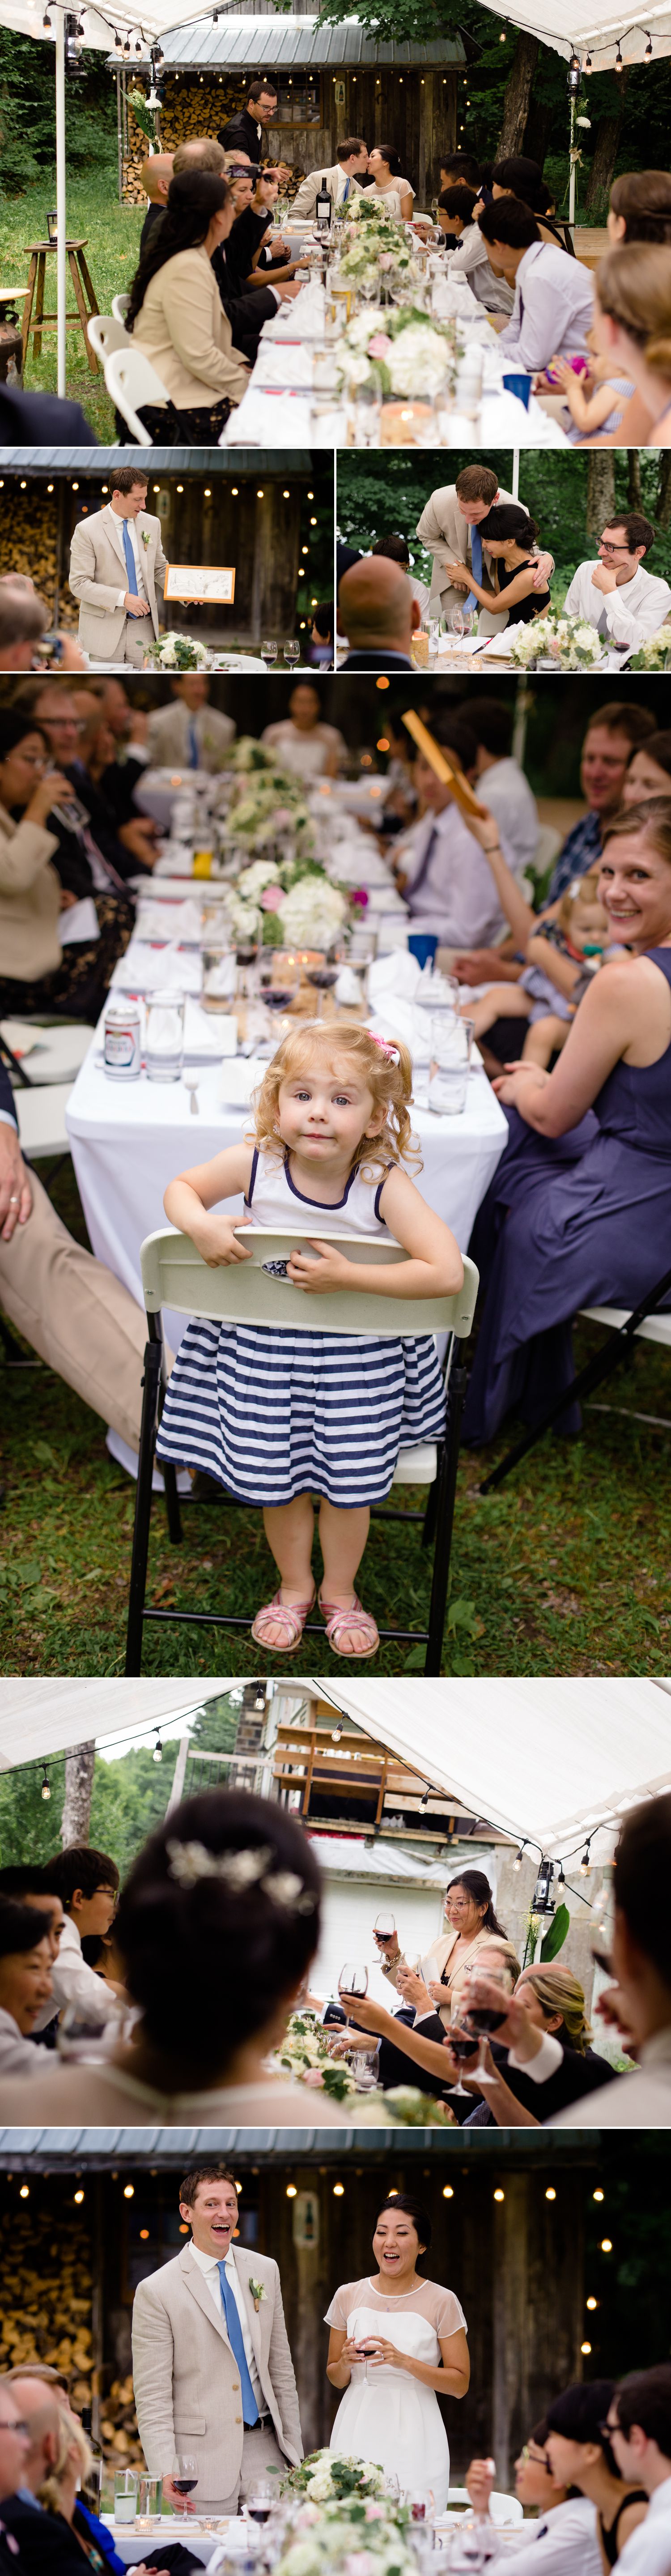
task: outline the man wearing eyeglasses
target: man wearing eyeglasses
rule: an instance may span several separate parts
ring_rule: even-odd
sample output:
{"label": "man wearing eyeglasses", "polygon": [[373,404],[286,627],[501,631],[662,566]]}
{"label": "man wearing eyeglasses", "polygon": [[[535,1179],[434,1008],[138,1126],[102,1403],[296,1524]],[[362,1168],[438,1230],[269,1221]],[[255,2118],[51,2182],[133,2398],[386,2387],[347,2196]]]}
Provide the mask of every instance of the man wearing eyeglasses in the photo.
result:
{"label": "man wearing eyeglasses", "polygon": [[661,626],[671,613],[671,589],[666,581],[651,575],[642,564],[654,541],[654,529],[641,513],[631,512],[605,526],[600,542],[597,561],[588,561],[578,566],[566,595],[563,613],[586,620],[613,646],[634,651]]}

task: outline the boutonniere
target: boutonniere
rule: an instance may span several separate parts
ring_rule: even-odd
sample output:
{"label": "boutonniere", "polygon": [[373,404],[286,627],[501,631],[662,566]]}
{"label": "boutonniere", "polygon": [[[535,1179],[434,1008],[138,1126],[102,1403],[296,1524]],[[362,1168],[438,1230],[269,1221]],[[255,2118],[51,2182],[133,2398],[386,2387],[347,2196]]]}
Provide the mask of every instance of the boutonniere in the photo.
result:
{"label": "boutonniere", "polygon": [[150,532],[148,531],[141,532],[143,546],[147,549],[150,542]]}
{"label": "boutonniere", "polygon": [[263,2284],[249,2275],[248,2286],[253,2299],[255,2311],[258,2313],[260,2305],[266,2299],[266,2293]]}

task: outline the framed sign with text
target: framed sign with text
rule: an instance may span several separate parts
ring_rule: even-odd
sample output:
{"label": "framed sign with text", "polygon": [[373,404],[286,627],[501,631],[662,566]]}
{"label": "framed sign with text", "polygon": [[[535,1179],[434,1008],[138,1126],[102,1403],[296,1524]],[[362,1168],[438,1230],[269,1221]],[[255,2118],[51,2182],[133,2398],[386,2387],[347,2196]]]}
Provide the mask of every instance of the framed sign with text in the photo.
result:
{"label": "framed sign with text", "polygon": [[168,600],[178,600],[209,603],[232,604],[234,599],[235,579],[235,569],[230,567],[192,566],[177,563],[167,565],[164,584],[164,597]]}

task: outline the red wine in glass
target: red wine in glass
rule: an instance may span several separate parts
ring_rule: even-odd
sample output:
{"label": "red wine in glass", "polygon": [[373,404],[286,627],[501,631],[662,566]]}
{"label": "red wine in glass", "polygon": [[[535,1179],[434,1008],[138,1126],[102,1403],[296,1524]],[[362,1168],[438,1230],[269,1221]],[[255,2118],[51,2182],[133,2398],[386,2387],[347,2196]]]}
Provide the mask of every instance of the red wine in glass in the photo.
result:
{"label": "red wine in glass", "polygon": [[322,1017],[323,1005],[323,992],[335,986],[340,970],[340,964],[325,960],[321,963],[312,965],[306,968],[306,976],[309,983],[317,992],[317,1018]]}
{"label": "red wine in glass", "polygon": [[247,2508],[248,2517],[260,2524],[265,2524],[269,2518],[272,2510],[271,2501],[254,2503],[248,2503]]}
{"label": "red wine in glass", "polygon": [[480,2034],[493,2032],[504,2024],[506,2017],[506,2010],[498,2011],[488,2007],[476,2008],[469,2007],[468,2020],[474,2031]]}
{"label": "red wine in glass", "polygon": [[263,1002],[270,1010],[278,1013],[287,1010],[295,997],[296,985],[283,985],[271,983],[263,986]]}
{"label": "red wine in glass", "polygon": [[411,2506],[411,2517],[413,2521],[424,2521],[426,2517],[426,2509],[424,2501],[420,2499],[413,2499]]}
{"label": "red wine in glass", "polygon": [[477,2046],[477,2040],[464,2036],[455,2038],[450,2030],[449,2037],[449,2043],[452,2056],[459,2062],[465,2062],[476,2054]]}
{"label": "red wine in glass", "polygon": [[172,2483],[177,2493],[181,2495],[188,2495],[196,2486],[198,2482],[196,2476],[186,2477],[181,2477],[177,2476],[173,2478]]}

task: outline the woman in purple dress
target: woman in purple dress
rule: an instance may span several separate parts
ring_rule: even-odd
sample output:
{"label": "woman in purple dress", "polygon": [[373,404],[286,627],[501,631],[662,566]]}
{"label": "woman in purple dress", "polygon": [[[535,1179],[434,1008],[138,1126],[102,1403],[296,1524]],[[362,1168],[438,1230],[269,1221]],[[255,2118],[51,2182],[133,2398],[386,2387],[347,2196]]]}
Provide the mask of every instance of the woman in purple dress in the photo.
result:
{"label": "woman in purple dress", "polygon": [[[582,1002],[563,1051],[550,1074],[529,1063],[513,1063],[494,1085],[509,1120],[509,1142],[477,1218],[469,1249],[479,1267],[486,1296],[464,1417],[464,1438],[476,1447],[493,1439],[511,1407],[533,1426],[573,1376],[571,1319],[583,1306],[607,1304],[632,1309],[671,1266],[671,799],[660,798],[622,812],[610,827],[601,865],[599,895],[609,915],[613,941],[627,946],[633,955],[604,966]],[[579,1409],[572,1404],[560,1418],[565,1432],[579,1428]]]}

